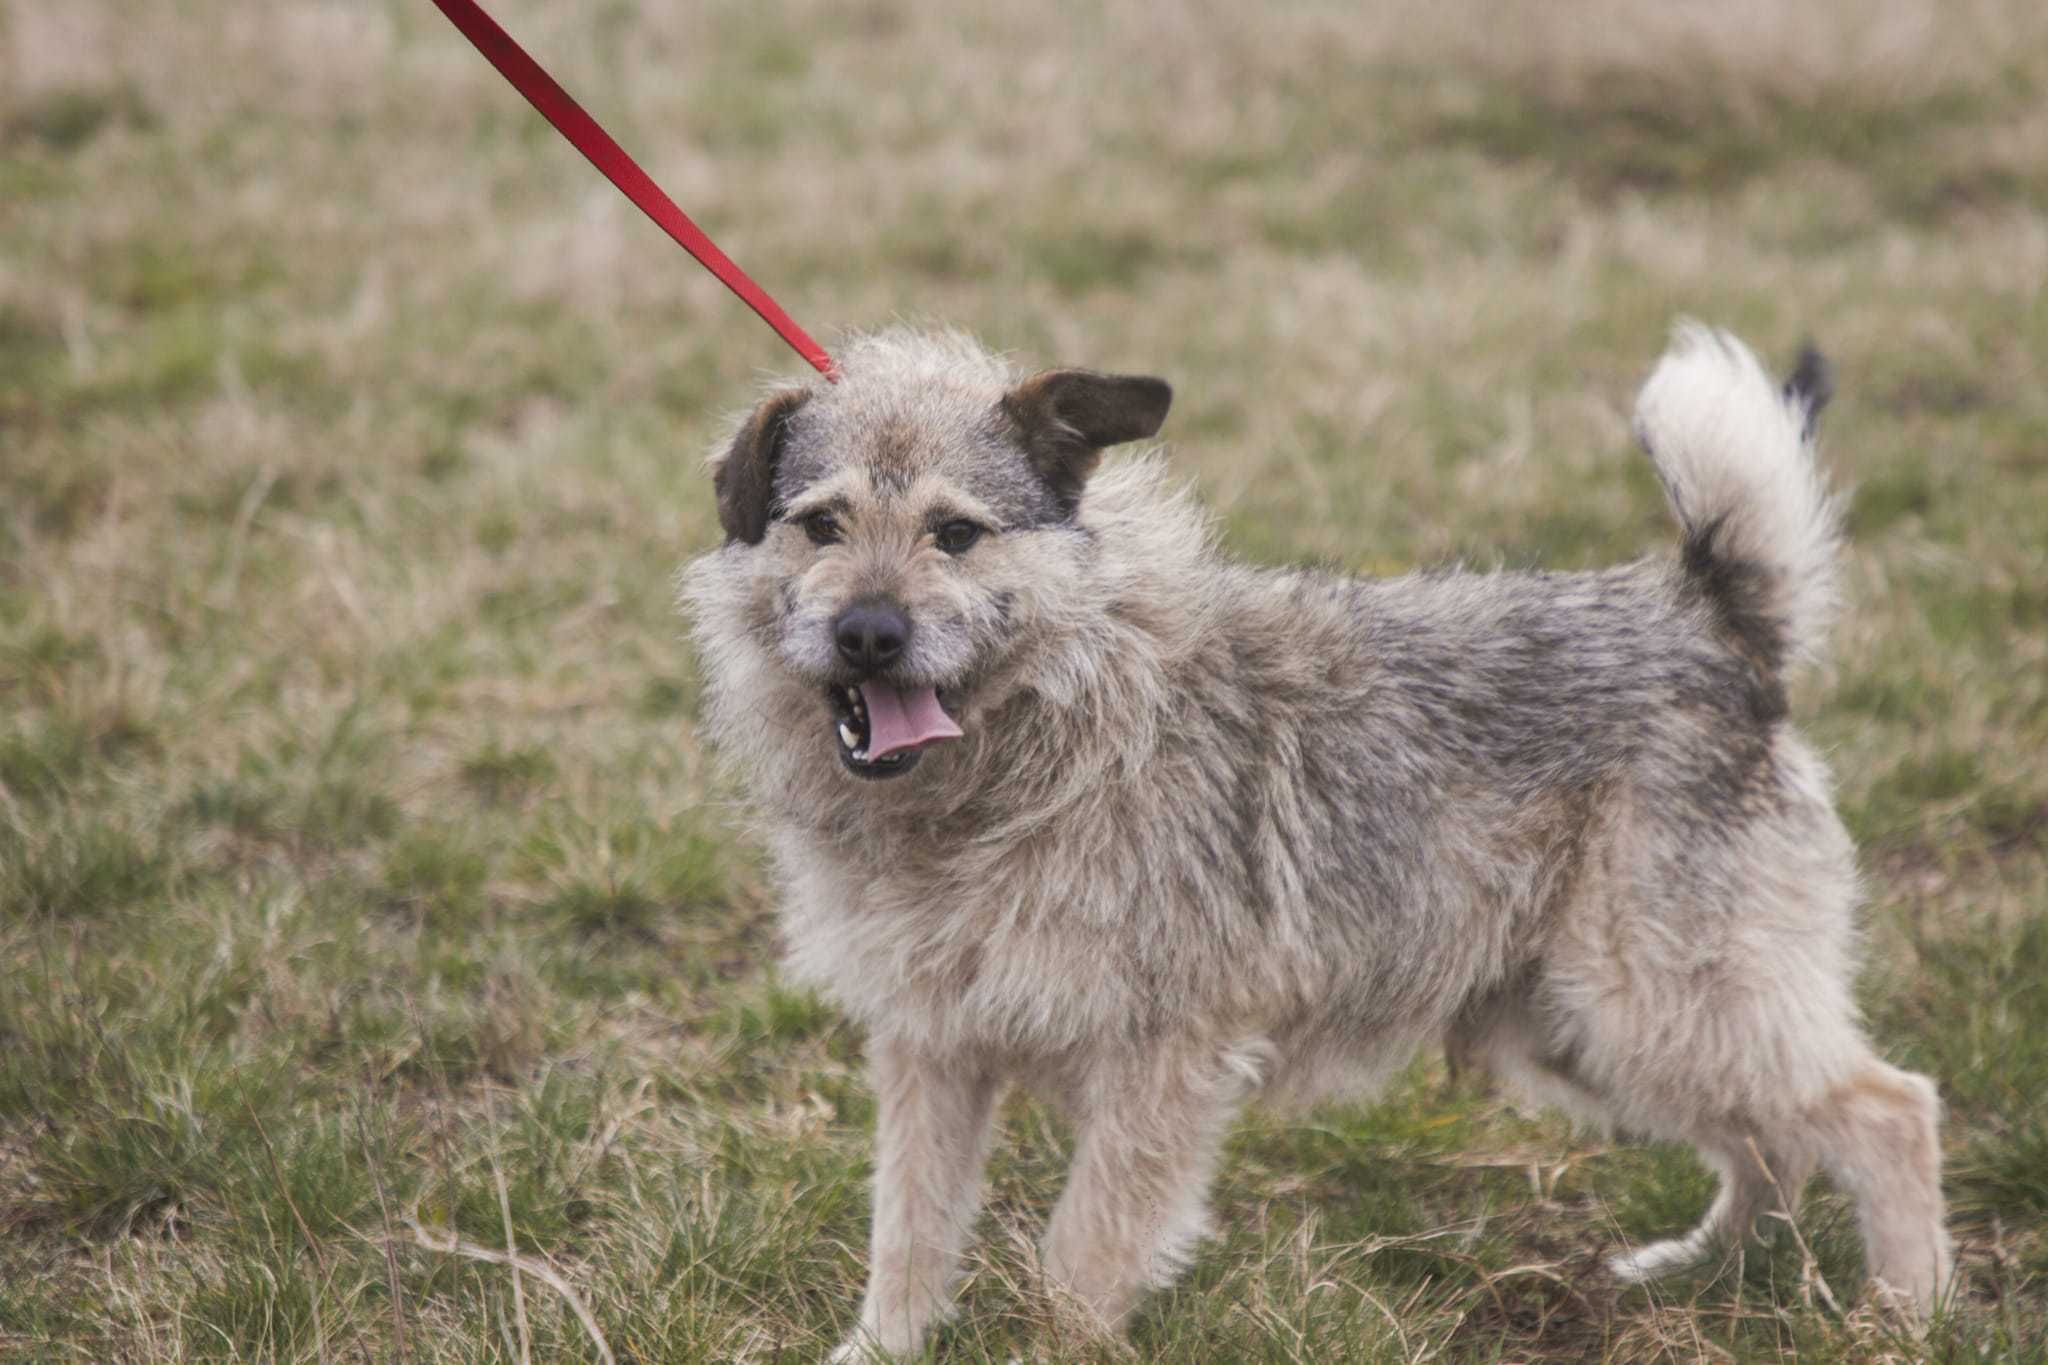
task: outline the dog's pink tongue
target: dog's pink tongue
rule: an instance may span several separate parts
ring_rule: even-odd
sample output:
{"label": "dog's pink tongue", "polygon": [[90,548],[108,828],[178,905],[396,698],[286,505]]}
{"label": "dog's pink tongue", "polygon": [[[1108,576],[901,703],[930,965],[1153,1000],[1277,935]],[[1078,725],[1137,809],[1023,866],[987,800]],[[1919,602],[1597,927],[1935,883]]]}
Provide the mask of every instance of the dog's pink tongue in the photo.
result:
{"label": "dog's pink tongue", "polygon": [[939,704],[934,687],[926,686],[906,690],[871,681],[859,685],[867,713],[869,733],[866,755],[869,762],[903,750],[918,748],[932,741],[962,737],[963,732]]}

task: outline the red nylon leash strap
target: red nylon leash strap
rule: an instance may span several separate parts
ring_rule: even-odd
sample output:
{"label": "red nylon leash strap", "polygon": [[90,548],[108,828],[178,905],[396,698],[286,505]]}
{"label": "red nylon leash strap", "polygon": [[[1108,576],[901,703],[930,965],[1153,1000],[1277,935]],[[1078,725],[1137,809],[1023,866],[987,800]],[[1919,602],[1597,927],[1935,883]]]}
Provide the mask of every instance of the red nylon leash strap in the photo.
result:
{"label": "red nylon leash strap", "polygon": [[779,336],[828,379],[837,382],[836,367],[827,353],[758,285],[717,247],[615,141],[473,0],[433,0],[437,6],[474,46],[563,136],[640,209],[774,329]]}

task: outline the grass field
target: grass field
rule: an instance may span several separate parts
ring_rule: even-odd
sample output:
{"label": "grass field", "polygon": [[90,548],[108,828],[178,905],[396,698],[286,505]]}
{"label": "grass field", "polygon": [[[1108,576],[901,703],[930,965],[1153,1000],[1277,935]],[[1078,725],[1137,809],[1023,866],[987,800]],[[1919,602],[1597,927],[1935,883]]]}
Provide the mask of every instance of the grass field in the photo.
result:
{"label": "grass field", "polygon": [[[849,1324],[863,1273],[870,1104],[857,1034],[779,978],[763,867],[708,757],[671,575],[717,534],[701,458],[722,414],[787,353],[554,137],[424,0],[0,1],[0,1360],[597,1360],[567,1288],[620,1361],[814,1360]],[[1678,313],[1724,322],[1783,360],[1812,334],[1840,366],[1825,450],[1853,500],[1852,606],[1831,664],[1796,696],[1800,720],[1831,755],[1869,875],[1867,1014],[1887,1056],[1937,1076],[1949,1106],[1946,1177],[1964,1284],[1922,1347],[1864,1301],[1853,1221],[1823,1185],[1768,1251],[1645,1291],[1606,1278],[1601,1252],[1692,1223],[1712,1179],[1677,1148],[1621,1148],[1507,1106],[1426,1056],[1378,1104],[1251,1120],[1235,1135],[1216,1198],[1225,1233],[1119,1345],[1086,1342],[1035,1291],[1029,1249],[1057,1190],[1069,1135],[1029,1102],[1008,1108],[979,1261],[939,1359],[1259,1361],[2048,1358],[2048,11],[2029,0],[1689,4],[1015,7],[958,12],[894,1],[563,5],[504,0],[501,17],[715,235],[815,330],[929,317],[1033,359],[1166,374],[1181,395],[1165,434],[1238,552],[1381,572],[1445,560],[1586,567],[1673,544],[1657,488],[1626,436],[1627,403]]]}

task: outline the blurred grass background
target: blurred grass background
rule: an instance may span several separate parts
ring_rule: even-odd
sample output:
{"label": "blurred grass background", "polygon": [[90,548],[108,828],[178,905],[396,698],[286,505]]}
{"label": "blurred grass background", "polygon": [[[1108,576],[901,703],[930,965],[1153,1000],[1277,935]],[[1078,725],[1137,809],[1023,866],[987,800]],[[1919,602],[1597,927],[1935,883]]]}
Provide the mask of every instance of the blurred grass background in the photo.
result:
{"label": "blurred grass background", "polygon": [[[854,1033],[775,978],[772,904],[695,731],[696,675],[670,601],[673,569],[716,537],[701,457],[723,411],[795,361],[545,126],[424,0],[0,2],[0,1359],[75,1361],[596,1359],[590,1338],[553,1288],[440,1246],[516,1247],[564,1276],[622,1361],[813,1360],[849,1323],[863,1270],[869,1104]],[[1938,1076],[1950,1107],[1947,1180],[1966,1281],[1923,1347],[1863,1303],[1852,1220],[1816,1185],[1804,1238],[1650,1290],[1621,1290],[1596,1268],[1602,1250],[1690,1225],[1712,1179],[1677,1149],[1613,1149],[1417,1063],[1382,1102],[1246,1124],[1217,1192],[1224,1235],[1121,1345],[1081,1341],[1033,1293],[1028,1248],[1057,1189],[1067,1135],[1031,1104],[1009,1109],[980,1260],[943,1359],[1077,1359],[2042,1359],[2048,1345],[2048,523],[2048,15],[2027,0],[1672,3],[920,7],[896,1],[553,5],[502,0],[498,15],[702,224],[813,330],[931,318],[1026,357],[1172,378],[1174,455],[1244,555],[1384,572],[1435,561],[1586,567],[1672,544],[1655,482],[1627,444],[1626,405],[1677,313],[1729,324],[1782,360],[1812,335],[1840,367],[1825,450],[1853,501],[1852,607],[1831,667],[1798,696],[1799,717],[1831,754],[1870,877],[1868,1013],[1888,1055]]]}

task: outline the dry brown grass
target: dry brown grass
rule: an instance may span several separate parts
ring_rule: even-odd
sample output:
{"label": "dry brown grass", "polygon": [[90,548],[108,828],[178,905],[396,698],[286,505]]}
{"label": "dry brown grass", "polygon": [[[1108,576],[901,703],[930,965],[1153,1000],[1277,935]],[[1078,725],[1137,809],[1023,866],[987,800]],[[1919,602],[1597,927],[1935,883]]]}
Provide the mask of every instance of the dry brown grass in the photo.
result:
{"label": "dry brown grass", "polygon": [[[859,1288],[866,1136],[857,1037],[774,980],[769,896],[749,845],[719,815],[669,575],[716,532],[698,459],[724,408],[785,358],[771,337],[560,144],[424,2],[0,3],[0,1358],[518,1359],[594,1358],[591,1336],[545,1282],[420,1244],[516,1247],[582,1295],[619,1360],[811,1359],[845,1323]],[[1726,322],[1781,356],[1812,333],[1840,365],[1829,461],[1857,490],[1850,622],[1800,713],[1831,751],[1872,875],[1870,1015],[1887,1050],[1942,1079],[1965,1292],[1926,1350],[1950,1358],[2040,1357],[2048,1299],[2048,770],[2048,312],[2048,11],[2020,0],[1671,4],[926,9],[784,1],[756,6],[502,6],[502,18],[710,230],[815,330],[930,316],[1039,358],[1172,377],[1174,454],[1246,554],[1381,570],[1438,560],[1589,565],[1669,542],[1655,485],[1626,448],[1625,404],[1675,313]],[[1769,1253],[1675,1286],[1623,1292],[1596,1269],[1602,1248],[1689,1222],[1708,1182],[1681,1153],[1599,1148],[1453,1087],[1427,1062],[1378,1105],[1247,1126],[1222,1179],[1226,1235],[1120,1347],[1088,1346],[1034,1289],[1029,1247],[1058,1182],[1064,1137],[1037,1108],[1012,1109],[981,1263],[946,1359],[1000,1358],[1034,1341],[1058,1359],[1868,1359],[1923,1351],[1859,1297],[1854,1232],[1827,1196]]]}

